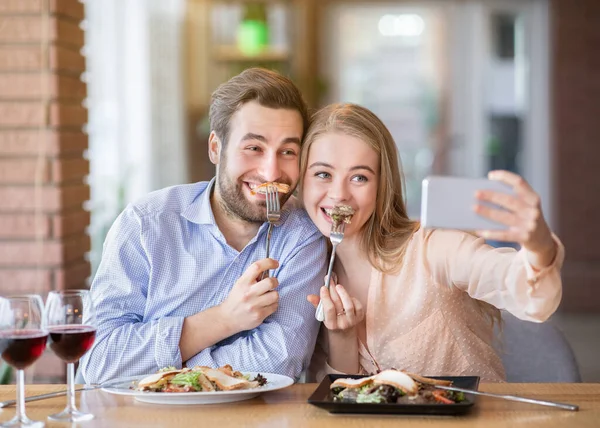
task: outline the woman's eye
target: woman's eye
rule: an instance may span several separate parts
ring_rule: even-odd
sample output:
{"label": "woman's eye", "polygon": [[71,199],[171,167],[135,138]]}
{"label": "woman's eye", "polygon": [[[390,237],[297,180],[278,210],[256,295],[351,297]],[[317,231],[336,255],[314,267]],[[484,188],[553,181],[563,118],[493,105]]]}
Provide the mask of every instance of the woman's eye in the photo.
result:
{"label": "woman's eye", "polygon": [[331,177],[331,175],[329,173],[325,172],[319,172],[314,175],[322,179],[327,179]]}
{"label": "woman's eye", "polygon": [[357,175],[352,178],[353,181],[362,182],[367,182],[368,180],[366,176],[362,175]]}

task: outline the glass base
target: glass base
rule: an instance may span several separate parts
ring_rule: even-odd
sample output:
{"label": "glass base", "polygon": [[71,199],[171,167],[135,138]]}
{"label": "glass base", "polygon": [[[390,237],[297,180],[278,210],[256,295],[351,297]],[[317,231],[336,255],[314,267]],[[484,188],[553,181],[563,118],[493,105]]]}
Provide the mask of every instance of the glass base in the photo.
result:
{"label": "glass base", "polygon": [[76,410],[71,411],[66,409],[59,413],[48,416],[49,420],[60,422],[78,422],[87,421],[93,419],[95,415],[88,413],[86,413]]}
{"label": "glass base", "polygon": [[0,424],[0,428],[19,428],[23,427],[34,428],[42,428],[45,426],[44,422],[38,421],[34,421],[30,419],[26,416],[21,417],[15,416],[14,418],[7,422]]}

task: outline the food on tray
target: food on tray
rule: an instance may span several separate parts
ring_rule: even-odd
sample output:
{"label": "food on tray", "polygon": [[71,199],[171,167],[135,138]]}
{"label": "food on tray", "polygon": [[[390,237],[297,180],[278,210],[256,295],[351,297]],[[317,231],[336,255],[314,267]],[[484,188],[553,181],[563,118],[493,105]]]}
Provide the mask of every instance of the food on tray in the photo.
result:
{"label": "food on tray", "polygon": [[437,389],[435,385],[442,385],[447,386],[452,385],[450,381],[433,379],[402,371],[392,369],[383,371],[375,375],[358,379],[344,378],[336,379],[330,386],[334,400],[338,401],[360,403],[389,403],[412,404],[453,404],[465,401],[464,393]]}
{"label": "food on tray", "polygon": [[287,194],[290,190],[290,186],[284,183],[274,182],[265,182],[251,189],[252,194],[267,194],[267,187],[271,186],[275,187],[279,193]]}
{"label": "food on tray", "polygon": [[140,391],[163,392],[194,392],[227,391],[257,388],[266,384],[268,380],[259,374],[253,379],[252,379],[238,371],[234,371],[230,365],[226,365],[217,369],[201,366],[197,366],[191,369],[187,368],[176,370],[169,368],[162,369],[158,372],[144,378],[138,382],[135,388]]}
{"label": "food on tray", "polygon": [[325,209],[325,211],[331,218],[335,227],[342,223],[350,224],[352,217],[355,213],[354,209],[350,206],[346,205],[338,205],[332,208]]}

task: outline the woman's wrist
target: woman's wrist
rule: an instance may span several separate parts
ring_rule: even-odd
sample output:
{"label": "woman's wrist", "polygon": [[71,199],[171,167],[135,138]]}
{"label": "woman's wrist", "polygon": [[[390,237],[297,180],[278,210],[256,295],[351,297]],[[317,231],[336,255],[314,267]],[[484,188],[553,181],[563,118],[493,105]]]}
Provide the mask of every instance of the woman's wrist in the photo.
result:
{"label": "woman's wrist", "polygon": [[350,338],[354,338],[358,335],[357,334],[356,326],[355,326],[345,329],[328,330],[330,337],[333,338],[344,340],[346,340]]}
{"label": "woman's wrist", "polygon": [[539,251],[535,251],[527,250],[527,258],[530,264],[535,270],[539,271],[551,265],[554,261],[556,257],[558,251],[558,247],[555,241],[551,240],[549,244]]}

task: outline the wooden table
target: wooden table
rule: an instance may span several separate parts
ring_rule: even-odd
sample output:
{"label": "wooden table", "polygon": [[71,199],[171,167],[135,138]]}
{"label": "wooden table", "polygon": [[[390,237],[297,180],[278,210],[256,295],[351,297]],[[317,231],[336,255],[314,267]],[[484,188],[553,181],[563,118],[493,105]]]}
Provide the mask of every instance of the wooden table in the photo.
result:
{"label": "wooden table", "polygon": [[[77,425],[84,427],[219,427],[274,427],[278,428],[297,427],[330,427],[341,428],[364,427],[375,428],[391,426],[432,427],[519,427],[600,427],[600,384],[484,384],[479,385],[481,390],[499,393],[515,394],[554,401],[559,401],[580,405],[580,411],[574,412],[483,397],[479,397],[472,411],[465,416],[334,415],[307,403],[307,399],[316,388],[317,384],[297,384],[285,389],[264,394],[251,400],[229,404],[186,406],[160,406],[138,402],[130,397],[112,395],[99,390],[83,392],[78,399],[81,409],[95,413],[96,419]],[[64,427],[69,425],[47,422],[46,416],[64,409],[65,397],[27,403],[27,415],[34,420],[46,420],[46,427]],[[27,395],[46,393],[65,389],[63,385],[28,385]],[[0,401],[15,398],[15,386],[0,386]],[[0,422],[6,421],[14,416],[14,408],[0,409]]]}

